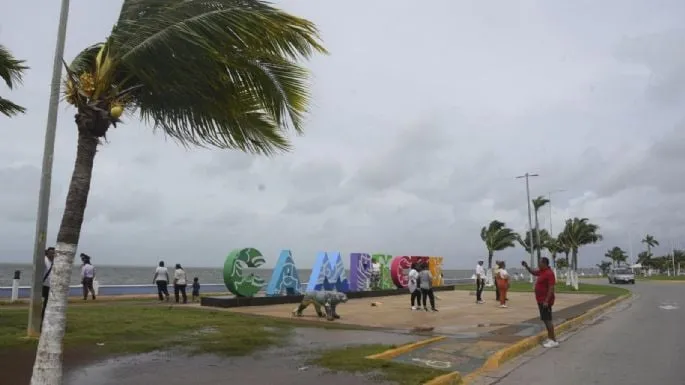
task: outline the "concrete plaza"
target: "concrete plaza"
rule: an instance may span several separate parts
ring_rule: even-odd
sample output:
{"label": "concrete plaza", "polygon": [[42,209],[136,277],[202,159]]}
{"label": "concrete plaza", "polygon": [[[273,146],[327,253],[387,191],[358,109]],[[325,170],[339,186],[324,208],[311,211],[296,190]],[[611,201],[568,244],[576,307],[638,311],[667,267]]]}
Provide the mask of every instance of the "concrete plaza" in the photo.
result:
{"label": "concrete plaza", "polygon": [[[335,322],[366,327],[408,331],[418,328],[434,327],[433,333],[447,335],[462,334],[472,332],[482,333],[498,330],[510,325],[517,325],[538,316],[538,309],[532,293],[509,293],[509,307],[505,309],[500,308],[493,298],[484,298],[487,303],[479,305],[475,303],[475,296],[471,292],[458,290],[437,293],[436,306],[440,312],[411,311],[409,294],[376,298],[352,299],[337,308],[341,319]],[[291,318],[296,304],[277,305],[231,308],[226,311],[284,318]],[[603,296],[584,294],[557,294],[554,309],[555,313],[596,299]],[[314,322],[330,322],[317,317],[312,305],[304,311],[304,316],[300,319]],[[486,292],[483,296],[494,297],[494,293]],[[371,306],[374,302],[378,306]]]}

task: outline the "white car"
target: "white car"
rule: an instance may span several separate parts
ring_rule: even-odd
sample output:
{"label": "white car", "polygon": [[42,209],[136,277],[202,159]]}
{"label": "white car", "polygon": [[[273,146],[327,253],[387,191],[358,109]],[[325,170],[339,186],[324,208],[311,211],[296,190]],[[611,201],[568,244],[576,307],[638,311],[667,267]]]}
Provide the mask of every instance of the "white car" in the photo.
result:
{"label": "white car", "polygon": [[609,273],[608,272],[608,277],[609,283],[615,284],[618,283],[626,283],[635,284],[635,276],[631,268],[616,268],[615,269],[611,269]]}

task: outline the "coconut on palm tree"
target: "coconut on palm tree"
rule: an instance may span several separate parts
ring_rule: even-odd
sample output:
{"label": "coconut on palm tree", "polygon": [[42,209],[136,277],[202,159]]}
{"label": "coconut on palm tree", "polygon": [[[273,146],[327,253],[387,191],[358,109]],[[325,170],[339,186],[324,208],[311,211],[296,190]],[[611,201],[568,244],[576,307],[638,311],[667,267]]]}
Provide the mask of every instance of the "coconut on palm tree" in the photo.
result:
{"label": "coconut on palm tree", "polygon": [[568,219],[562,232],[564,241],[569,248],[572,256],[571,265],[571,285],[576,291],[578,288],[578,278],[577,274],[578,260],[578,252],[579,248],[585,245],[593,244],[602,240],[602,235],[598,233],[600,226],[590,223],[588,218],[577,218]]}
{"label": "coconut on palm tree", "polygon": [[[24,71],[30,67],[24,65],[25,61],[21,60],[15,59],[8,49],[2,45],[0,45],[0,77],[5,83],[10,90],[22,82],[22,76]],[[10,117],[25,112],[25,108],[16,104],[11,101],[0,96],[0,113]]]}
{"label": "coconut on palm tree", "polygon": [[76,108],[75,122],[78,141],[75,163],[56,244],[56,256],[52,270],[51,289],[31,381],[31,385],[60,385],[62,376],[61,343],[65,332],[67,299],[72,267],[87,203],[96,152],[111,127],[121,123],[124,117],[139,118],[151,124],[155,130],[185,146],[195,145],[270,155],[289,149],[288,130],[301,134],[308,103],[308,71],[297,62],[317,52],[325,53],[314,23],[289,14],[259,0],[186,0],[180,1],[124,0],[118,20],[106,40],[82,50],[68,66],[64,86],[65,100]]}
{"label": "coconut on palm tree", "polygon": [[541,208],[551,201],[543,196],[539,196],[531,201],[534,209],[535,223],[535,243],[538,267],[541,258],[542,238],[540,233],[539,224],[538,213]]}

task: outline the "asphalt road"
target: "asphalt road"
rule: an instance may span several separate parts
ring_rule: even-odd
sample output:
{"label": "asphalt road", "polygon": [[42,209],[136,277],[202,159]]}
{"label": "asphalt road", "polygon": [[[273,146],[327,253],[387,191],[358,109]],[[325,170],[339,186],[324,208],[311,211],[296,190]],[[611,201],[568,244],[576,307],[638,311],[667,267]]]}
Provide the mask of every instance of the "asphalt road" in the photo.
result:
{"label": "asphalt road", "polygon": [[508,367],[490,375],[488,381],[483,383],[502,385],[620,385],[680,385],[685,384],[685,301],[685,284],[673,283],[639,282],[628,287],[636,293],[633,301],[621,305],[592,324],[566,336],[560,347],[553,349],[537,349],[528,356],[512,362]]}

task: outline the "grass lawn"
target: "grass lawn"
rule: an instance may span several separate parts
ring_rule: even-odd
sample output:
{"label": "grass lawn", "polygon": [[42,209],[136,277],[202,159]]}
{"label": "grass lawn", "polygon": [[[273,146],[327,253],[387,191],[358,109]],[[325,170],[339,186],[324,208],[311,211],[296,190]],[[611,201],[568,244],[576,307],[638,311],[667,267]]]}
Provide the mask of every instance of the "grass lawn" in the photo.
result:
{"label": "grass lawn", "polygon": [[374,354],[376,354],[395,347],[386,345],[364,345],[326,351],[319,357],[311,361],[312,364],[326,368],[333,371],[368,373],[374,374],[374,379],[391,382],[401,385],[409,385],[422,384],[435,377],[449,373],[444,371],[433,369],[398,363],[386,360],[377,360],[367,359],[364,357]]}
{"label": "grass lawn", "polygon": [[[629,293],[629,290],[621,287],[615,286],[580,283],[578,292],[562,283],[558,283],[555,287],[556,293],[595,294],[617,296]],[[509,291],[514,292],[533,292],[533,285],[528,282],[512,282],[510,285]],[[456,290],[475,290],[474,284],[456,285]],[[487,288],[486,286],[485,291],[494,291],[494,287]]]}
{"label": "grass lawn", "polygon": [[[66,349],[84,349],[101,353],[102,357],[119,354],[131,354],[183,347],[191,354],[206,353],[228,356],[246,355],[260,349],[285,343],[293,327],[318,327],[344,329],[364,329],[334,323],[312,324],[299,320],[287,320],[238,314],[225,311],[217,311],[170,306],[147,302],[121,300],[72,305],[68,309],[67,329],[64,343]],[[400,385],[419,384],[446,372],[382,360],[371,360],[364,357],[396,347],[385,345],[364,345],[353,347],[323,351],[310,363],[334,371],[357,372],[368,374],[377,379],[394,382]],[[0,306],[0,353],[13,351],[18,348],[33,348],[38,341],[25,339],[28,310],[26,306]]]}
{"label": "grass lawn", "polygon": [[[192,352],[217,353],[227,355],[245,355],[257,349],[280,343],[288,335],[293,323],[270,318],[245,316],[223,311],[212,311],[201,309],[186,309],[165,305],[145,305],[135,301],[107,301],[106,303],[68,307],[65,347],[97,347],[105,353],[133,353],[148,352],[182,345]],[[28,308],[9,306],[0,308],[0,350],[35,346],[36,341],[24,339],[28,314]]]}

